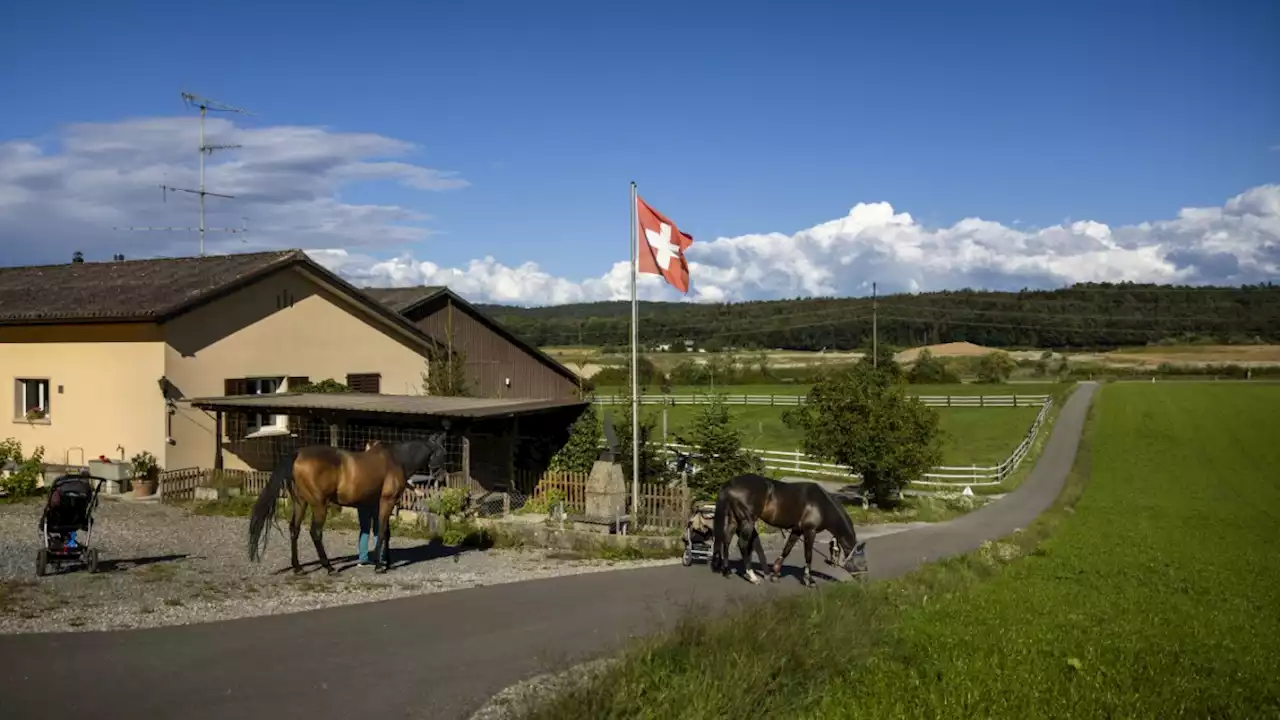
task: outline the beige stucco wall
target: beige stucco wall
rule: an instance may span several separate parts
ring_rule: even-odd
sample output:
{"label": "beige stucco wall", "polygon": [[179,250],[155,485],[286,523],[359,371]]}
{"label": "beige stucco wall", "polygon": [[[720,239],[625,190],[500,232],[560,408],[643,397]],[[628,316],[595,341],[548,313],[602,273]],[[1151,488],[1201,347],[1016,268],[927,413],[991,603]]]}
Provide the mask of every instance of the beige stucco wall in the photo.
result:
{"label": "beige stucco wall", "polygon": [[[78,327],[61,326],[0,328],[0,433],[0,437],[20,440],[27,455],[37,446],[45,447],[44,462],[78,464],[101,455],[119,459],[122,447],[126,459],[145,449],[163,459],[165,406],[157,381],[164,373],[165,347],[157,327],[146,325],[101,325]],[[49,419],[35,422],[15,418],[17,378],[49,379]]]}
{"label": "beige stucco wall", "polygon": [[[165,326],[164,373],[184,398],[222,396],[226,378],[307,376],[313,382],[329,378],[344,382],[348,373],[381,373],[381,393],[410,394],[421,392],[421,374],[425,368],[425,357],[420,350],[394,331],[366,321],[355,306],[319,286],[301,272],[290,268],[170,321]],[[168,469],[212,466],[215,448],[213,415],[178,401],[172,424],[173,445],[168,448],[162,464]],[[245,468],[250,464],[228,449],[223,453],[226,468]]]}

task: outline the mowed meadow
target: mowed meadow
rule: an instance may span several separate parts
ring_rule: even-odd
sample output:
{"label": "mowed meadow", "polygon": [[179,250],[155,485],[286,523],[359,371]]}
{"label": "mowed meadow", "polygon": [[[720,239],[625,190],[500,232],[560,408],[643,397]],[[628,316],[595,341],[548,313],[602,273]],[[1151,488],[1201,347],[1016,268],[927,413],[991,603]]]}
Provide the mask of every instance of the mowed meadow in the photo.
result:
{"label": "mowed meadow", "polygon": [[[989,467],[1005,461],[1023,439],[1040,410],[1039,406],[1022,407],[974,408],[938,407],[940,426],[944,434],[943,465]],[[760,404],[731,404],[729,408],[736,428],[741,431],[744,446],[755,449],[794,452],[802,448],[802,433],[785,425],[781,416],[788,406]],[[906,385],[909,394],[920,396],[967,395],[1061,395],[1074,384],[998,385],[971,385]],[[741,385],[721,387],[720,392],[732,399],[747,395],[765,403],[770,395],[789,401],[808,392],[810,386],[759,386]],[[668,442],[679,442],[679,437],[691,426],[698,409],[696,404],[666,406]],[[644,405],[641,412],[653,418],[659,434],[662,428],[662,405]],[[676,396],[708,393],[708,388],[674,388],[671,394]],[[615,414],[629,412],[627,405],[604,405]],[[601,388],[599,395],[607,397],[617,389]]]}
{"label": "mowed meadow", "polygon": [[587,686],[564,694],[538,712],[537,717],[755,717],[928,718],[1025,717],[1255,718],[1280,716],[1280,555],[1275,544],[1280,513],[1280,443],[1276,443],[1276,409],[1280,407],[1280,386],[1202,383],[1105,385],[1097,395],[1074,471],[1058,504],[1024,531],[973,553],[939,563],[895,581],[833,586],[817,593],[767,602],[745,617],[691,618],[669,635],[637,643],[615,667]]}

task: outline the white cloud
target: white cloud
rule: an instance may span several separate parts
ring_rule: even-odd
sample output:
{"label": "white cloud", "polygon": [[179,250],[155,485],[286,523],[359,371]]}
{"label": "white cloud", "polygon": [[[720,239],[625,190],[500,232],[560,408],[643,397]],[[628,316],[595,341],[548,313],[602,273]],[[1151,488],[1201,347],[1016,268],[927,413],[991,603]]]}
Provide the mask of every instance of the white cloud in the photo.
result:
{"label": "white cloud", "polygon": [[[1037,229],[1018,229],[978,218],[965,218],[946,228],[929,228],[884,202],[856,204],[847,216],[788,235],[777,233],[720,238],[694,244],[689,253],[693,281],[689,298],[702,303],[801,296],[867,294],[874,280],[882,293],[974,288],[1007,289],[1058,287],[1086,281],[1238,284],[1280,279],[1280,185],[1265,185],[1246,190],[1219,207],[1185,208],[1174,219],[1113,228],[1095,221],[1078,221]],[[531,262],[511,268],[490,258],[474,261],[464,268],[444,268],[406,256],[384,261],[340,250],[312,252],[319,261],[365,285],[448,284],[471,299],[516,304],[544,304],[629,298],[628,263],[617,263],[602,277],[576,281],[556,277]],[[681,297],[654,276],[641,276],[641,298],[674,299]]]}
{"label": "white cloud", "polygon": [[[1280,278],[1280,184],[1253,187],[1217,206],[1184,209],[1171,219],[1114,227],[1095,221],[1073,221],[1039,229],[965,217],[948,227],[929,227],[886,202],[856,203],[847,215],[791,234],[773,233],[698,240],[689,251],[692,273],[690,301],[711,302],[813,295],[866,294],[875,280],[883,293],[969,287],[1000,289],[1060,286],[1084,280],[1239,284]],[[302,246],[321,262],[361,285],[447,284],[472,300],[521,304],[547,304],[628,298],[629,263],[617,262],[598,277],[570,278],[521,259],[485,257],[451,269],[397,251],[428,236],[425,214],[399,204],[352,203],[341,196],[350,185],[388,180],[418,191],[442,191],[468,186],[458,175],[410,162],[415,145],[381,135],[292,126],[245,128],[218,117],[207,122],[209,142],[242,144],[244,149],[214,154],[206,174],[209,190],[237,195],[235,202],[209,199],[209,225],[240,226],[242,216],[249,217],[249,235],[209,234],[210,252]],[[194,198],[179,195],[162,204],[158,184],[194,187],[197,181],[193,154],[199,128],[190,116],[67,126],[48,147],[29,141],[0,142],[0,263],[58,262],[80,249],[93,259],[123,251],[129,257],[190,254],[195,237],[184,234],[111,231],[112,225],[195,225]],[[650,300],[680,298],[655,275],[640,279],[641,296]]]}
{"label": "white cloud", "polygon": [[[81,249],[89,258],[104,258],[119,251],[130,257],[190,254],[197,240],[194,233],[135,232],[111,228],[129,226],[197,226],[196,197],[180,192],[163,197],[159,185],[198,188],[196,153],[199,126],[191,116],[70,125],[60,130],[51,146],[20,140],[0,142],[0,263],[56,262]],[[206,120],[207,142],[242,145],[207,157],[206,189],[235,196],[235,200],[208,198],[205,222],[211,227],[249,226],[249,234],[206,233],[209,252],[231,252],[296,245],[299,237],[327,247],[398,245],[420,241],[428,235],[426,214],[394,204],[360,204],[342,200],[339,193],[348,186],[367,181],[392,181],[414,190],[435,191],[462,188],[469,184],[455,174],[404,161],[417,149],[412,144],[370,133],[335,132],[324,128],[295,126],[239,127],[223,117]]]}

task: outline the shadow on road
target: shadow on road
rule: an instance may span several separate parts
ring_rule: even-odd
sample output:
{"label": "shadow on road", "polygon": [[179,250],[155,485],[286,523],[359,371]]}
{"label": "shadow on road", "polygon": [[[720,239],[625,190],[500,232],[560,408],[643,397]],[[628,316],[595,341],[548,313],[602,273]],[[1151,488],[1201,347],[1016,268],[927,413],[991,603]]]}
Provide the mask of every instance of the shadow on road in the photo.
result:
{"label": "shadow on road", "polygon": [[178,562],[190,558],[189,554],[182,553],[134,558],[108,559],[100,559],[97,568],[98,573],[121,572],[141,567],[162,563]]}
{"label": "shadow on road", "polygon": [[[412,545],[397,545],[393,536],[393,544],[391,550],[391,570],[429,561],[450,558],[457,563],[461,554],[484,549],[465,545],[453,546],[445,545],[437,539]],[[358,554],[354,553],[341,555],[330,554],[329,558],[338,574],[357,567]],[[319,571],[323,569],[318,559],[313,559],[300,564],[304,573]],[[274,573],[278,575],[292,572],[291,566],[286,565]],[[374,547],[370,546],[369,550],[371,561],[374,553]],[[300,540],[300,555],[303,545]]]}

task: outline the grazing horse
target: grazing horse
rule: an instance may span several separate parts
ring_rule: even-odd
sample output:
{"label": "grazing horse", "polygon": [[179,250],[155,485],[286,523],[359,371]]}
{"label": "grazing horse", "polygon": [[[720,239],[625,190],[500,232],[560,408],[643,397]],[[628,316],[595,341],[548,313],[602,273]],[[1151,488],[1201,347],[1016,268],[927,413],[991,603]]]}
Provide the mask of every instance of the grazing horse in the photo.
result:
{"label": "grazing horse", "polygon": [[834,556],[828,561],[855,575],[866,572],[865,542],[858,542],[853,523],[848,514],[821,486],[813,482],[780,482],[755,474],[745,474],[732,479],[721,487],[716,504],[715,539],[712,567],[717,570],[716,558],[720,561],[718,567],[725,576],[729,576],[728,559],[730,534],[736,529],[745,573],[751,582],[757,582],[750,567],[749,553],[753,546],[762,565],[767,565],[755,525],[756,518],[782,530],[790,530],[790,535],[780,555],[773,565],[771,579],[776,581],[780,575],[783,561],[800,538],[804,539],[805,561],[803,584],[814,587],[811,571],[814,539],[817,533],[825,530],[831,533],[841,552],[839,562]]}
{"label": "grazing horse", "polygon": [[322,532],[330,503],[347,507],[377,506],[379,511],[378,539],[375,554],[375,572],[384,572],[390,568],[389,529],[390,516],[407,484],[407,478],[423,470],[434,473],[443,467],[445,458],[444,433],[437,433],[424,440],[415,440],[388,445],[378,442],[368,443],[364,452],[351,452],[324,444],[300,448],[278,464],[252,510],[249,528],[249,558],[258,562],[266,546],[266,537],[263,533],[268,521],[274,519],[280,497],[286,491],[291,498],[292,514],[290,522],[291,561],[294,572],[301,572],[297,548],[303,517],[309,507],[311,511],[310,534],[322,566],[330,573],[335,572],[323,547]]}

